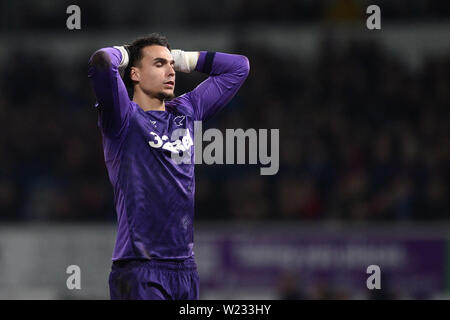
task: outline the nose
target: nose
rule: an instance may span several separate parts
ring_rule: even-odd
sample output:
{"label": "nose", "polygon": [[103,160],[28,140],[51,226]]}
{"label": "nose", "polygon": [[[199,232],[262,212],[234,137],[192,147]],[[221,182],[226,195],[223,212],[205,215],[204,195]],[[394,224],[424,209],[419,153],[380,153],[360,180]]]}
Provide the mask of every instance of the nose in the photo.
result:
{"label": "nose", "polygon": [[169,76],[175,76],[175,71],[173,66],[171,65],[169,65]]}

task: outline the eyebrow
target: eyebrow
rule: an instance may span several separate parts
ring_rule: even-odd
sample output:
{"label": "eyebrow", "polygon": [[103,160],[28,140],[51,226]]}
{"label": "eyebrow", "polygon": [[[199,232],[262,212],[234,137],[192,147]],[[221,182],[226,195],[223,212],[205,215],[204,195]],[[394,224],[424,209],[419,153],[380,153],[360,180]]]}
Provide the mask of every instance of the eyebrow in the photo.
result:
{"label": "eyebrow", "polygon": [[[158,62],[167,63],[168,61],[167,59],[159,57],[153,59],[154,62]],[[174,60],[171,60],[170,63],[173,64],[174,62]]]}

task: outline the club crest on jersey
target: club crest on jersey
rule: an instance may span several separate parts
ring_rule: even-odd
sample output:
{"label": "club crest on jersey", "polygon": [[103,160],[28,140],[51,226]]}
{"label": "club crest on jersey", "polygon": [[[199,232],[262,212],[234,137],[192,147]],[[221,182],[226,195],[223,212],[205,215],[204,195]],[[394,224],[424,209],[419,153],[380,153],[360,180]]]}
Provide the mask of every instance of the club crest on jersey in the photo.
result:
{"label": "club crest on jersey", "polygon": [[174,123],[178,126],[182,126],[182,122],[184,121],[185,117],[183,114],[182,116],[178,116],[174,118]]}
{"label": "club crest on jersey", "polygon": [[155,120],[150,120],[151,124],[156,128],[157,127],[156,122]]}
{"label": "club crest on jersey", "polygon": [[153,138],[153,141],[149,141],[149,145],[153,148],[161,148],[168,151],[172,153],[172,157],[178,164],[183,163],[190,163],[191,154],[191,148],[193,145],[193,141],[190,134],[189,129],[180,128],[173,131],[171,137],[172,141],[171,142],[166,134],[161,137],[156,133],[151,130],[150,134]]}

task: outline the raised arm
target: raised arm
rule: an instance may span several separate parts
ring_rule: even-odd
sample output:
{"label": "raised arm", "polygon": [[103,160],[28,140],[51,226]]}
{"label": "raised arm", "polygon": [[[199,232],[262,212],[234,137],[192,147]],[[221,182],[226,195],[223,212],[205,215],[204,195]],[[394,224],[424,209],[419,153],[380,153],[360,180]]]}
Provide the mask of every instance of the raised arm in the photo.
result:
{"label": "raised arm", "polygon": [[88,75],[91,80],[97,99],[96,107],[98,108],[100,120],[101,128],[105,134],[113,138],[118,137],[126,126],[131,108],[130,100],[125,86],[119,72],[119,66],[122,68],[128,61],[128,56],[126,51],[123,47],[119,48],[108,47],[96,51],[91,57],[89,62]]}
{"label": "raised arm", "polygon": [[229,54],[217,52],[218,53],[201,51],[197,63],[195,70],[201,72],[211,75],[187,95],[194,107],[196,118],[200,120],[207,120],[210,118],[228,103],[237,92],[247,77],[249,72],[249,62],[246,56],[241,55]]}

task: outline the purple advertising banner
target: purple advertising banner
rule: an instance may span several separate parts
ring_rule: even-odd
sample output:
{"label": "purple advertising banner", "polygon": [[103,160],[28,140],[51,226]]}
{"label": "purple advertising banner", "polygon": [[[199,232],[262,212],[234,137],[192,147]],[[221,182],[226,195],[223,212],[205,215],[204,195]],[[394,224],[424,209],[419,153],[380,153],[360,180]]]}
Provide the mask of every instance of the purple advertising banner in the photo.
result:
{"label": "purple advertising banner", "polygon": [[444,291],[446,286],[446,237],[424,237],[409,235],[376,234],[372,235],[340,232],[332,234],[301,234],[276,232],[258,233],[226,233],[202,236],[199,240],[201,247],[200,256],[207,256],[210,261],[208,266],[200,271],[203,285],[209,288],[222,287],[275,288],[285,273],[294,274],[299,286],[306,288],[323,285],[347,292],[368,292],[366,282],[373,272],[368,272],[368,267],[374,265],[379,267],[381,278],[381,287],[395,292],[402,296],[411,296]]}

